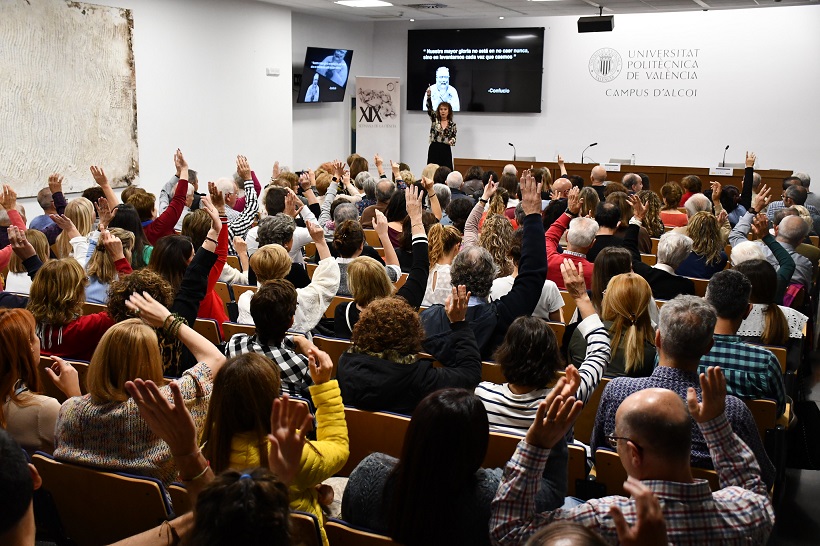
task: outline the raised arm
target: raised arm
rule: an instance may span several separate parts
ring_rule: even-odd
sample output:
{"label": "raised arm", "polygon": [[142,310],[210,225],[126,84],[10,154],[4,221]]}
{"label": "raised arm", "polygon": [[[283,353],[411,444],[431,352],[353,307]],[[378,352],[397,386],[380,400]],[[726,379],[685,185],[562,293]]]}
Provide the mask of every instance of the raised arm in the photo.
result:
{"label": "raised arm", "polygon": [[434,184],[433,180],[423,176],[422,181],[425,190],[427,194],[431,210],[438,220],[441,220],[442,216],[442,210],[437,195],[434,190]]}
{"label": "raised arm", "polygon": [[486,206],[489,201],[495,193],[499,184],[493,181],[492,176],[484,188],[483,195],[476,203],[466,221],[464,231],[462,243],[462,248],[465,249],[471,246],[477,246],[479,238],[479,225]]}
{"label": "raised arm", "polygon": [[243,187],[245,192],[245,204],[239,215],[231,222],[230,227],[233,234],[237,236],[244,237],[253,225],[256,220],[258,211],[258,196],[256,190],[252,172],[246,157],[238,154],[236,162],[237,172],[244,181]]}
{"label": "raised arm", "polygon": [[748,210],[752,204],[753,185],[754,177],[754,166],[756,159],[756,155],[752,152],[746,151],[746,157],[743,182],[740,197],[739,204]]}
{"label": "raised arm", "polygon": [[557,160],[558,166],[559,168],[561,173],[561,177],[563,177],[568,178],[568,174],[563,157],[559,154],[558,153]]}
{"label": "raised arm", "polygon": [[[385,265],[400,267],[400,263],[395,249],[390,240],[388,232],[388,223],[384,214],[380,211],[376,210],[373,219],[373,228],[379,237],[381,243],[384,250],[384,259]],[[418,204],[418,219],[416,220],[411,215],[411,226],[417,223],[421,225],[421,219],[420,204]],[[410,203],[410,198],[408,195],[407,202],[408,216],[412,206]],[[404,191],[409,194],[410,187]]]}
{"label": "raised arm", "polygon": [[95,181],[102,189],[106,198],[112,207],[114,207],[119,204],[119,200],[110,184],[102,167],[98,166],[91,166],[90,169],[92,176]]}
{"label": "raised arm", "polygon": [[[420,200],[416,194],[416,197],[408,196],[406,200],[408,204],[408,213],[411,219],[412,251],[412,265],[407,279],[404,285],[397,291],[396,295],[405,298],[412,307],[416,308],[420,306],[425,294],[429,269],[428,242],[424,227],[422,222]],[[381,213],[376,211],[378,218]],[[386,227],[386,217],[383,220]],[[413,205],[409,206],[412,198]],[[384,252],[387,254],[387,247]],[[406,191],[411,191],[409,187]]]}
{"label": "raised arm", "polygon": [[333,178],[326,191],[325,197],[321,209],[321,214],[318,220],[319,225],[324,227],[326,223],[332,220],[330,213],[332,203],[335,198],[338,191],[339,181],[343,178],[345,173],[344,164],[338,160],[333,161],[334,173]]}
{"label": "raised arm", "polygon": [[160,237],[174,234],[174,228],[182,214],[184,210],[186,200],[188,184],[187,180],[189,173],[188,165],[181,151],[177,149],[174,156],[174,160],[177,170],[180,174],[180,178],[175,193],[168,206],[156,219],[144,228],[145,237],[153,245]]}

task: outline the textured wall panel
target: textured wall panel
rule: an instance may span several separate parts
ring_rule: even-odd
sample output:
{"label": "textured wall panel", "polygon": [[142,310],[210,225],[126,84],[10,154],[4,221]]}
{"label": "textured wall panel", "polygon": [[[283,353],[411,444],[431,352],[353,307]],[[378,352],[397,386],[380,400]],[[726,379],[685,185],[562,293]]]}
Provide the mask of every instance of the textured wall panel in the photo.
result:
{"label": "textured wall panel", "polygon": [[0,5],[0,182],[11,184],[21,197],[34,195],[47,184],[48,174],[58,172],[65,176],[64,191],[80,191],[93,183],[89,170],[91,164],[102,165],[114,185],[124,185],[134,181],[138,175],[137,123],[134,62],[132,48],[132,18],[129,10],[58,0],[1,0]]}

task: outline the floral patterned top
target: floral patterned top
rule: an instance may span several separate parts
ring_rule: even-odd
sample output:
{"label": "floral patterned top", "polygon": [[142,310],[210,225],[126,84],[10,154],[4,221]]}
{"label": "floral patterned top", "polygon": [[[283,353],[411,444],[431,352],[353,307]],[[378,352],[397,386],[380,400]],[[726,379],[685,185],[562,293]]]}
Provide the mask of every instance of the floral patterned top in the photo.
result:
{"label": "floral patterned top", "polygon": [[429,142],[439,142],[454,146],[456,142],[457,128],[455,121],[449,121],[447,128],[442,128],[441,120],[440,122],[437,117],[437,112],[433,111],[431,98],[428,96],[426,101],[427,105],[427,111],[431,121],[430,137]]}

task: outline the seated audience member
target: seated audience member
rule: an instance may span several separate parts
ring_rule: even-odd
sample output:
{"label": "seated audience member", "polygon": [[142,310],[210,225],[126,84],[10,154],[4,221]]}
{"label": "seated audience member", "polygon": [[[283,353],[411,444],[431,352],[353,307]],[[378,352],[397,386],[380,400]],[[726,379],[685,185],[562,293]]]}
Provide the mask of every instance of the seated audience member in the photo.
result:
{"label": "seated audience member", "polygon": [[245,194],[244,206],[240,208],[237,183],[234,179],[228,178],[218,179],[215,184],[218,191],[223,195],[228,225],[229,254],[234,255],[235,251],[232,246],[232,241],[235,236],[245,238],[257,218],[258,210],[258,198],[251,169],[245,156],[239,155],[236,161],[237,173],[242,181]]}
{"label": "seated audience member", "polygon": [[[408,273],[412,267],[413,263],[413,255],[412,245],[413,237],[412,233],[413,227],[409,215],[404,221],[402,225],[402,234],[400,246],[394,249],[396,253],[401,269],[403,273]],[[425,233],[429,231],[432,226],[440,223],[433,213],[423,210],[421,214],[421,224]],[[389,250],[384,248],[385,260],[387,260],[389,255]]]}
{"label": "seated audience member", "polygon": [[[266,189],[263,201],[266,215],[271,216],[282,213],[295,219],[300,219],[303,223],[310,222],[319,222],[309,207],[303,206],[298,197],[288,189],[274,186],[270,186]],[[303,247],[313,240],[307,228],[297,225],[293,234],[293,242],[289,253],[293,263],[304,264]],[[257,242],[258,230],[258,225],[248,231],[246,238],[248,252],[251,256],[261,245]]]}
{"label": "seated audience member", "polygon": [[39,190],[36,197],[38,205],[42,208],[44,214],[34,217],[29,223],[29,228],[33,230],[41,230],[53,224],[53,222],[50,217],[51,214],[59,214],[56,208],[51,188],[50,187],[46,187]]}
{"label": "seated audience member", "polygon": [[[189,237],[194,248],[199,248],[206,239],[208,231],[212,228],[212,218],[206,209],[201,207],[185,216],[182,224],[181,235]],[[237,284],[248,285],[249,262],[246,242],[242,239],[236,236],[233,242],[242,271],[234,268],[226,262],[217,282],[223,282],[230,285]]]}
{"label": "seated audience member", "polygon": [[[587,260],[586,255],[593,246],[599,227],[596,221],[578,216],[580,211],[579,191],[575,188],[569,191],[566,211],[550,226],[545,235],[548,267],[547,272],[547,278],[557,284],[560,289],[564,289],[563,279],[560,274],[560,266],[564,259],[570,259],[576,264],[582,264],[588,289],[591,285],[593,269],[593,263]],[[566,230],[567,247],[562,254],[558,252],[560,240]]]}
{"label": "seated audience member", "polygon": [[[340,270],[335,260],[331,257],[323,231],[318,225],[309,222],[308,227],[314,240],[320,260],[309,285],[303,288],[296,289],[298,304],[291,329],[300,332],[308,332],[318,324],[337,292],[340,280]],[[255,273],[259,287],[275,279],[285,279],[293,264],[286,250],[278,245],[267,245],[259,249],[251,258],[251,268]],[[257,324],[252,315],[252,292],[248,291],[242,294],[237,302],[239,311],[238,322],[245,324]]]}
{"label": "seated audience member", "polygon": [[613,193],[619,192],[624,194],[629,195],[627,188],[618,182],[608,182],[604,191],[604,197],[607,198]]}
{"label": "seated audience member", "polygon": [[[553,391],[540,406],[535,420],[505,470],[504,478],[493,501],[490,531],[494,543],[502,545],[520,544],[537,531],[554,521],[567,520],[578,522],[600,533],[609,544],[617,544],[626,524],[622,514],[635,514],[640,508],[642,493],[654,493],[665,510],[667,537],[660,536],[663,543],[694,545],[707,543],[736,544],[746,543],[765,544],[774,525],[774,511],[755,455],[735,432],[726,412],[728,399],[723,376],[719,368],[711,368],[700,380],[701,403],[694,388],[687,391],[685,404],[679,393],[660,388],[647,388],[625,398],[618,408],[611,433],[606,436],[608,445],[615,447],[629,479],[624,488],[634,497],[610,496],[592,500],[574,507],[539,514],[534,506],[535,483],[551,456],[550,449],[565,435],[582,408],[573,397],[556,399],[557,392]],[[707,481],[693,478],[689,463],[691,440],[694,432],[703,437],[714,455],[722,489],[713,493]]]}
{"label": "seated audience member", "polygon": [[591,186],[598,194],[600,202],[605,200],[605,192],[607,180],[607,172],[604,167],[600,165],[597,165],[592,168],[590,176]]}
{"label": "seated audience member", "polygon": [[[603,298],[601,318],[611,340],[612,354],[606,369],[607,375],[614,376],[644,377],[650,375],[654,367],[656,353],[654,343],[655,337],[648,306],[655,305],[651,300],[651,291],[647,282],[636,273],[626,273],[615,276],[609,281]],[[576,329],[572,336],[568,349],[569,361],[578,367],[588,357],[590,349],[588,337],[580,329]]]}
{"label": "seated audience member", "polygon": [[[587,217],[595,217],[597,209],[602,202],[599,198],[597,193],[593,187],[585,187],[580,189],[579,198],[581,201],[581,208],[578,216]],[[620,220],[620,213],[618,217]],[[600,221],[599,223],[599,229],[600,227]]]}
{"label": "seated audience member", "polygon": [[46,236],[50,244],[53,243],[55,247],[55,255],[60,258],[72,257],[83,263],[85,259],[85,255],[80,256],[76,251],[79,238],[85,239],[93,230],[95,216],[93,203],[83,198],[76,198],[71,200],[65,208],[65,216],[77,231],[70,231],[63,228],[67,226],[56,222],[59,217],[54,218],[55,222],[49,227],[44,228],[43,232]]}
{"label": "seated audience member", "polygon": [[[404,438],[404,449],[399,460],[379,452],[371,454],[359,463],[350,476],[342,502],[342,517],[351,524],[386,534],[401,544],[441,546],[453,544],[487,545],[491,543],[487,530],[490,514],[490,504],[500,481],[500,470],[480,468],[490,442],[487,415],[479,399],[467,390],[448,388],[434,392],[422,400],[413,415]],[[542,489],[550,495],[544,506],[558,507],[563,501],[563,493],[557,485],[546,483]],[[441,464],[442,453],[447,453],[448,464]]]}
{"label": "seated audience member", "polygon": [[808,193],[806,188],[802,187],[802,181],[798,178],[793,176],[784,179],[781,201],[774,201],[770,203],[766,211],[767,216],[771,222],[774,222],[774,216],[778,210],[791,207],[797,205],[804,205],[812,217],[816,218],[820,213],[815,206],[807,203]]}
{"label": "seated audience member", "polygon": [[[210,463],[213,472],[220,473],[230,469],[239,471],[264,465],[271,447],[267,436],[272,433],[270,411],[274,401],[280,398],[280,371],[269,359],[258,354],[250,353],[230,358],[216,377],[202,435],[203,455]],[[337,380],[331,379],[333,363],[329,356],[312,346],[309,353],[312,384],[309,388],[311,398],[316,407],[316,441],[307,440],[302,449],[302,462],[289,491],[291,509],[309,512],[318,518],[324,543],[328,544],[322,523],[324,519],[317,486],[340,470],[349,457],[348,438],[343,405]]]}
{"label": "seated audience member", "polygon": [[752,305],[751,311],[738,328],[737,335],[746,341],[768,345],[787,346],[788,366],[790,370],[799,368],[803,335],[803,329],[807,323],[808,317],[795,309],[775,304],[778,281],[774,268],[764,259],[750,259],[739,264],[733,269],[744,274],[751,282],[752,288],[749,300]]}
{"label": "seated audience member", "polygon": [[429,271],[425,293],[421,305],[427,307],[436,304],[443,304],[451,293],[450,272],[452,261],[459,252],[462,239],[461,233],[455,226],[444,226],[439,223],[432,225],[428,233],[429,245],[428,251],[429,263]]}
{"label": "seated audience member", "polygon": [[708,353],[701,358],[699,369],[702,373],[709,366],[720,366],[726,377],[728,391],[739,398],[746,399],[772,399],[777,403],[778,415],[785,410],[786,397],[782,371],[778,360],[768,349],[743,342],[737,333],[743,321],[750,314],[752,307],[749,300],[753,285],[743,273],[730,269],[714,275],[708,284],[705,299],[715,307],[717,316],[714,334],[714,344]]}
{"label": "seated audience member", "polygon": [[496,265],[497,270],[496,277],[505,277],[512,274],[514,267],[508,251],[514,235],[514,230],[508,218],[497,214],[488,215],[485,218],[478,240],[478,246],[486,249],[491,255]]}
{"label": "seated audience member", "polygon": [[660,238],[665,232],[665,226],[660,216],[660,212],[663,204],[659,196],[653,191],[646,189],[637,193],[637,195],[642,202],[646,210],[643,226],[646,230],[651,238]]}
{"label": "seated audience member", "polygon": [[[359,223],[354,220],[347,220],[339,225],[334,232],[333,246],[338,254],[336,261],[340,270],[340,281],[337,294],[341,296],[352,296],[347,281],[347,267],[350,262],[362,254],[365,244],[364,233]],[[385,224],[379,220],[381,212],[374,217],[375,227],[383,246],[385,252],[386,272],[391,282],[396,282],[401,275],[401,269],[396,252],[389,237],[389,223]],[[419,199],[417,201],[420,216],[421,212]]]}
{"label": "seated audience member", "polygon": [[90,240],[88,251],[90,255],[85,266],[88,282],[86,289],[86,301],[99,304],[106,304],[108,300],[108,294],[109,284],[119,277],[130,274],[132,270],[130,263],[134,240],[133,233],[117,228],[97,233],[99,240],[95,237]]}
{"label": "seated audience member", "polygon": [[[808,237],[802,243],[795,247],[795,251],[799,254],[804,256],[809,259],[815,271],[817,270],[818,262],[820,262],[820,248],[814,245]],[[814,221],[806,217],[805,213],[801,212],[801,209],[805,210],[805,207],[799,207],[798,206],[781,209],[775,213],[775,217],[774,226],[777,226],[784,217],[789,216],[800,216],[806,223],[810,230],[810,235],[813,231]]]}
{"label": "seated audience member", "polygon": [[[38,370],[40,363],[40,352],[39,339],[36,334],[34,318],[29,311],[22,309],[0,309],[0,392],[0,429],[5,429],[27,452],[44,451],[52,453],[54,444],[54,429],[61,403],[53,398],[41,394],[42,382]],[[55,357],[52,367],[47,369],[48,381],[53,381],[68,397],[81,395],[76,371],[61,359]]]}
{"label": "seated audience member", "polygon": [[452,332],[451,340],[453,359],[438,359],[445,367],[435,368],[431,360],[417,358],[424,333],[417,313],[402,298],[392,297],[376,299],[367,306],[354,327],[351,340],[354,345],[340,357],[337,375],[345,403],[366,411],[388,411],[411,414],[422,399],[433,391],[447,387],[474,389],[480,380],[481,362],[474,335],[465,317],[467,310],[467,290],[462,286],[454,289],[446,310]]}
{"label": "seated audience member", "polygon": [[[693,217],[700,212],[712,212],[713,208],[713,203],[704,194],[695,194],[687,203],[686,207],[687,221],[690,222]],[[724,219],[718,222],[720,232],[724,245],[728,243],[728,236],[731,230],[731,227],[726,219]],[[686,226],[678,227],[673,230],[684,235],[689,235],[688,231],[689,227],[688,222]]]}
{"label": "seated audience member", "polygon": [[[226,360],[217,347],[186,325],[182,319],[174,317],[169,310],[148,295],[132,294],[128,304],[130,309],[139,311],[140,319],[130,319],[112,326],[101,339],[90,364],[87,379],[88,394],[68,399],[61,408],[56,427],[54,457],[60,460],[94,467],[143,475],[160,479],[167,486],[176,479],[177,471],[168,445],[152,432],[137,410],[137,405],[125,389],[125,382],[134,380],[138,375],[158,383],[163,380],[163,362],[154,328],[163,328],[179,338],[192,352],[199,362],[175,382],[185,403],[192,412],[197,431],[201,432],[212,388],[212,381]],[[170,398],[173,390],[169,385],[160,388],[161,397]]]}
{"label": "seated audience member", "polygon": [[451,201],[459,199],[466,199],[472,203],[473,201],[472,197],[465,192],[464,189],[465,180],[459,171],[451,171],[448,175],[445,182],[450,189],[451,193]]}
{"label": "seated audience member", "polygon": [[[189,168],[188,173],[188,189],[186,193],[186,211],[193,212],[199,209],[199,205],[202,195],[197,193],[198,187],[198,172]],[[157,206],[157,210],[158,214],[162,214],[167,208],[176,192],[179,180],[178,173],[169,179],[160,191]],[[188,215],[184,214],[182,219]]]}
{"label": "seated audience member", "polygon": [[545,230],[549,228],[567,209],[567,196],[573,185],[565,178],[559,178],[553,185],[551,193],[552,198],[542,212],[542,220]]}
{"label": "seated audience member", "polygon": [[124,204],[117,205],[114,209],[110,209],[107,200],[98,205],[101,214],[99,228],[106,229],[119,228],[133,233],[135,239],[131,259],[132,270],[137,270],[147,266],[153,251],[153,246],[147,239],[137,213],[132,205]]}
{"label": "seated audience member", "polygon": [[800,245],[806,237],[808,233],[808,227],[804,221],[798,216],[785,216],[775,228],[776,241],[789,253],[795,264],[795,270],[790,283],[804,287],[808,292],[812,283],[812,275],[813,271],[811,261],[807,258],[796,251],[796,247]]}
{"label": "seated audience member", "polygon": [[625,247],[632,253],[632,266],[635,272],[647,280],[652,291],[653,299],[669,300],[681,294],[690,295],[695,295],[695,288],[692,280],[677,274],[676,270],[692,251],[692,239],[685,235],[672,231],[662,235],[658,244],[657,263],[653,266],[643,263],[637,248],[626,243]]}
{"label": "seated audience member", "polygon": [[444,184],[434,184],[433,190],[436,195],[442,210],[442,215],[441,222],[448,226],[451,223],[446,214],[446,210],[452,198],[450,188]]}
{"label": "seated audience member", "polygon": [[376,203],[365,208],[361,214],[361,222],[364,229],[372,229],[372,222],[375,215],[375,211],[378,210],[385,214],[389,203],[393,195],[396,191],[396,184],[384,177],[376,183],[375,190],[375,195]]}
{"label": "seated audience member", "polygon": [[[640,201],[642,209],[642,222],[646,220],[648,210],[643,201],[634,195],[630,196],[626,192],[620,191],[608,193],[606,202],[615,204],[620,212],[621,216],[619,225],[614,234],[622,239],[626,236],[626,232],[632,217],[635,216],[634,204]],[[638,239],[639,248],[642,253],[651,253],[652,249],[652,243],[650,235],[646,228],[641,224],[639,228]]]}
{"label": "seated audience member", "polygon": [[718,192],[713,191],[713,200],[717,193],[721,206],[728,214],[728,220],[731,227],[734,227],[742,216],[746,214],[746,208],[740,202],[741,196],[740,191],[736,186],[728,185]]}
{"label": "seated audience member", "polygon": [[[543,243],[543,228],[540,221],[540,190],[530,175],[525,175],[522,185],[523,204],[526,215],[524,225],[519,273],[510,292],[496,301],[487,301],[497,269],[492,257],[486,249],[474,246],[462,250],[453,261],[450,269],[452,286],[465,285],[471,294],[472,304],[467,311],[467,319],[475,335],[482,358],[489,358],[500,344],[507,329],[516,317],[532,315],[542,290],[546,273],[546,259]],[[434,305],[420,313],[425,332],[424,349],[442,361],[452,359],[451,327],[443,305]]]}
{"label": "seated audience member", "polygon": [[622,246],[623,239],[614,235],[621,222],[621,212],[616,204],[609,202],[600,202],[595,209],[594,218],[598,226],[598,231],[596,234],[594,243],[587,253],[586,257],[588,261],[594,263],[599,251],[609,246]]}
{"label": "seated audience member", "polygon": [[659,214],[661,220],[665,226],[680,227],[685,226],[688,222],[688,218],[687,214],[678,210],[683,194],[683,190],[679,184],[675,182],[668,182],[661,187],[661,196],[663,199],[663,206]]}
{"label": "seated audience member", "polygon": [[77,261],[72,258],[50,260],[42,266],[33,281],[27,308],[34,316],[37,323],[36,331],[40,341],[42,353],[47,356],[52,355],[89,361],[95,347],[103,335],[114,323],[107,311],[82,316],[82,307],[85,300],[86,274]]}
{"label": "seated audience member", "polygon": [[[4,289],[8,292],[12,292],[20,294],[28,294],[30,290],[32,279],[29,275],[27,270],[19,256],[12,252],[9,259],[9,267]],[[35,229],[25,230],[25,237],[33,246],[40,261],[43,263],[49,261],[50,249],[47,239],[43,233]]]}
{"label": "seated audience member", "polygon": [[468,199],[452,199],[446,210],[447,215],[450,220],[452,226],[456,228],[463,235],[466,226],[466,222],[474,206],[472,198]]}
{"label": "seated audience member", "polygon": [[[550,280],[545,279],[538,302],[531,316],[554,322],[564,322],[562,309],[564,302],[556,284]],[[518,270],[521,257],[521,248],[524,231],[520,228],[514,232],[508,253],[513,264],[513,271],[511,275],[497,277],[493,281],[489,297],[491,301],[495,301],[506,295],[512,290],[515,280],[518,275]]]}
{"label": "seated audience member", "polygon": [[636,194],[643,190],[643,182],[639,174],[633,173],[626,173],[622,178],[621,183],[627,190],[629,194]]}
{"label": "seated audience member", "polygon": [[[265,217],[259,222],[257,236],[257,241],[261,248],[268,245],[277,245],[281,246],[287,250],[289,255],[293,246],[293,236],[297,227],[293,218],[283,213]],[[284,278],[288,280],[297,288],[302,288],[310,284],[311,279],[308,274],[304,264],[293,262],[288,273]]]}
{"label": "seated audience member", "polygon": [[689,199],[696,194],[701,194],[703,187],[702,183],[699,177],[695,175],[687,175],[682,178],[680,184],[685,191],[681,198],[681,205],[685,206]]}
{"label": "seated audience member", "polygon": [[354,182],[357,189],[364,194],[361,199],[356,204],[360,216],[366,208],[377,204],[377,201],[375,193],[378,181],[373,175],[368,172],[364,171],[355,176]]}
{"label": "seated audience member", "polygon": [[[423,226],[418,220],[417,211],[413,208],[412,221],[413,252],[412,256],[413,264],[405,283],[397,290],[389,279],[383,266],[371,258],[363,256],[354,259],[347,267],[348,286],[353,298],[353,302],[346,302],[338,305],[335,310],[334,321],[335,336],[341,338],[350,338],[362,312],[373,300],[394,295],[404,298],[411,307],[417,308],[421,305],[428,280],[428,243]],[[377,226],[383,232],[386,222],[379,211],[374,219]],[[447,284],[452,291],[448,275]]]}
{"label": "seated audience member", "polygon": [[709,279],[715,273],[724,269],[728,260],[724,248],[724,244],[720,232],[718,219],[712,214],[708,212],[700,212],[691,218],[688,225],[687,234],[693,241],[692,250],[675,271],[678,275],[703,279]]}
{"label": "seated audience member", "polygon": [[[558,341],[551,329],[544,321],[535,317],[518,317],[509,328],[502,344],[495,353],[494,358],[501,368],[508,383],[501,385],[483,381],[475,390],[487,410],[491,426],[502,431],[524,434],[534,418],[538,404],[551,389],[547,386],[554,380],[561,363]],[[575,332],[586,342],[586,354],[576,369],[571,365],[567,367],[567,377],[576,389],[575,396],[585,404],[605,373],[610,356],[610,344],[604,326],[595,311],[587,294],[582,277],[568,260],[562,269],[580,312],[581,322]]]}
{"label": "seated audience member", "polygon": [[[678,296],[661,307],[660,320],[655,339],[659,361],[649,378],[633,378],[623,377],[612,379],[604,390],[599,405],[592,436],[591,446],[594,453],[597,449],[610,447],[607,436],[615,434],[617,410],[628,396],[638,391],[655,388],[670,389],[683,399],[690,388],[701,394],[697,371],[701,358],[711,350],[717,317],[713,305],[696,296]],[[753,417],[747,406],[740,399],[729,395],[726,399],[726,415],[732,429],[751,450],[762,470],[763,479],[768,485],[774,482],[774,468],[765,451]],[[705,437],[696,426],[692,429],[691,444],[691,465],[700,468],[713,468],[713,461]]]}

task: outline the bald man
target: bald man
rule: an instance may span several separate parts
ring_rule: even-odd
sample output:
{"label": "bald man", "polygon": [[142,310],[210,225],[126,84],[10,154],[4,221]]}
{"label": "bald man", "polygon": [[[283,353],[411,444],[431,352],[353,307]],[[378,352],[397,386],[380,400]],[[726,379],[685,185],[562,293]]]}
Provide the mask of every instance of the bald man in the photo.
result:
{"label": "bald man", "polygon": [[[539,407],[536,418],[508,464],[492,505],[490,532],[495,542],[502,545],[523,544],[529,536],[557,519],[575,521],[595,531],[611,544],[619,543],[617,523],[634,523],[638,512],[635,499],[648,490],[658,498],[666,523],[667,536],[660,541],[681,545],[726,544],[765,544],[773,527],[774,512],[754,454],[733,431],[726,414],[726,383],[720,368],[710,368],[700,379],[701,403],[694,388],[688,388],[686,405],[677,392],[656,388],[643,389],[625,398],[617,410],[615,430],[606,439],[616,449],[629,478],[623,487],[634,497],[611,496],[592,500],[574,507],[537,514],[535,510],[535,493],[551,449],[569,429],[581,408],[562,378]],[[693,478],[688,458],[693,419],[705,438],[715,458],[721,489],[713,494],[706,480]]]}
{"label": "bald man", "polygon": [[597,165],[591,171],[590,180],[591,180],[593,189],[598,193],[600,201],[605,201],[605,197],[604,193],[607,176],[607,172],[604,167]]}

